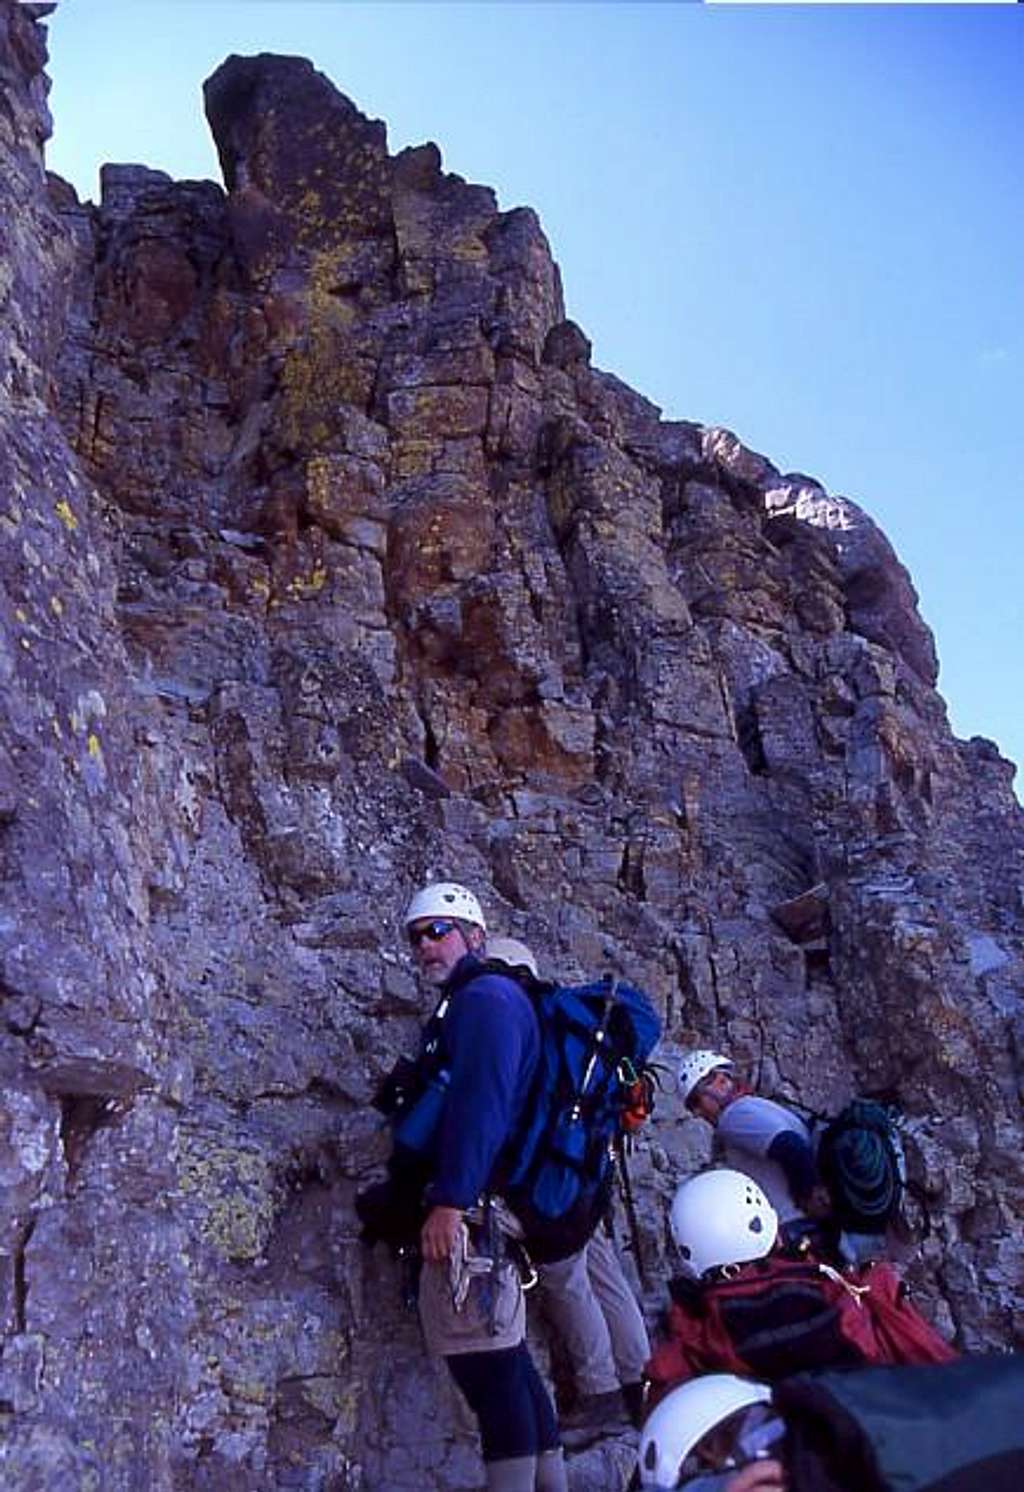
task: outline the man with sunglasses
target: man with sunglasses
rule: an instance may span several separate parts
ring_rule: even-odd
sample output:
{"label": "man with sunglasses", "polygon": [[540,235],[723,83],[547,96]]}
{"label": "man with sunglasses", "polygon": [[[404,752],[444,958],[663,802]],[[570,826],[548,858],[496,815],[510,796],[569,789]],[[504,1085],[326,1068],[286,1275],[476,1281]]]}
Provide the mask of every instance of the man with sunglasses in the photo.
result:
{"label": "man with sunglasses", "polygon": [[[486,924],[477,896],[456,882],[434,882],[413,896],[405,915],[406,932],[420,979],[440,992],[440,1001],[425,1030],[420,1062],[431,1075],[431,1094],[409,1114],[409,1125],[419,1112],[431,1114],[420,1139],[429,1177],[423,1198],[428,1210],[419,1237],[423,1265],[419,1295],[420,1318],[428,1348],[444,1358],[455,1381],[479,1421],[488,1492],[565,1492],[566,1476],[554,1407],[526,1346],[523,1289],[514,1254],[515,1223],[499,1201],[502,1155],[515,1132],[529,1093],[540,1050],[540,1031],[532,1004],[517,980],[484,963]],[[395,1129],[396,1143],[409,1130],[400,1123]]]}

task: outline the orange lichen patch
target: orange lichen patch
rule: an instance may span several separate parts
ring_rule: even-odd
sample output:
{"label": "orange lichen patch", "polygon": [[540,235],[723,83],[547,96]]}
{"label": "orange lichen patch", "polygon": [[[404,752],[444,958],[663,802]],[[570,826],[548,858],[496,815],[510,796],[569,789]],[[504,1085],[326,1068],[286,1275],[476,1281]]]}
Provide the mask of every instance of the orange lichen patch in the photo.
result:
{"label": "orange lichen patch", "polygon": [[289,444],[301,448],[322,446],[335,428],[338,407],[347,404],[363,405],[369,395],[373,375],[362,364],[348,360],[339,342],[322,334],[311,335],[304,344],[287,354],[281,373],[281,433]]}
{"label": "orange lichen patch", "polygon": [[364,406],[372,389],[373,370],[354,356],[345,334],[357,315],[354,305],[333,293],[349,272],[344,251],[321,252],[314,257],[304,302],[306,333],[301,342],[287,353],[281,372],[281,430],[286,441],[298,447],[322,446],[334,431],[340,405]]}
{"label": "orange lichen patch", "polygon": [[76,532],[79,526],[79,521],[67,501],[62,499],[55,504],[55,512],[70,533]]}
{"label": "orange lichen patch", "polygon": [[91,758],[96,759],[102,758],[102,747],[98,736],[94,733],[90,732],[87,738],[86,744],[88,753]]}
{"label": "orange lichen patch", "polygon": [[307,302],[311,326],[344,327],[351,323],[357,312],[350,302],[339,297],[339,289],[351,286],[356,273],[356,256],[351,245],[343,245],[314,254],[308,275]]}

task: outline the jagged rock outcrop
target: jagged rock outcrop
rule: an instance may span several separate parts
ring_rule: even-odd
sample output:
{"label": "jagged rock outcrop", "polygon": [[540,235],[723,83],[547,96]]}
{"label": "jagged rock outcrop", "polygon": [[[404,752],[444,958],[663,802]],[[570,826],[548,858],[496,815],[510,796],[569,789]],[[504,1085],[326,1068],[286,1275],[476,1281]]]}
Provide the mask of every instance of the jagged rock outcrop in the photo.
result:
{"label": "jagged rock outcrop", "polygon": [[[45,40],[31,8],[0,0],[2,191],[0,483],[0,1176],[0,1467],[10,1488],[460,1489],[478,1480],[471,1435],[401,1305],[394,1265],[359,1246],[350,1201],[386,1151],[367,1099],[425,1013],[397,940],[402,903],[428,872],[455,874],[480,889],[497,928],[523,937],[565,973],[618,964],[653,991],[667,1018],[666,1056],[697,1038],[748,1058],[766,1089],[829,1108],[856,1087],[891,1092],[909,1113],[919,1241],[908,1267],[928,1309],[966,1347],[1021,1341],[1023,828],[1008,765],[987,741],[956,741],[935,688],[935,651],[906,572],[863,511],[746,449],[730,432],[672,420],[591,361],[587,336],[565,318],[558,272],[536,217],[445,171],[433,144],[389,156],[384,132],[298,58],[230,58],[207,84],[206,101],[228,191],[134,166],[105,167],[98,207],[43,172]],[[706,1135],[665,1096],[635,1165],[649,1267],[665,1279],[662,1201],[678,1175],[705,1155]],[[610,1445],[573,1469],[576,1487],[616,1487],[627,1448]]]}

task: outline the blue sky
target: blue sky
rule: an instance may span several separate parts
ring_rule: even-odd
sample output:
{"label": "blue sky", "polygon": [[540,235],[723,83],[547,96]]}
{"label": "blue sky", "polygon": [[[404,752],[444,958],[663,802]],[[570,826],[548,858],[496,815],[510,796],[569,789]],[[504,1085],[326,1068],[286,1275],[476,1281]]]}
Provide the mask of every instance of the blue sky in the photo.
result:
{"label": "blue sky", "polygon": [[941,656],[940,685],[958,735],[988,735],[1017,763],[1024,762],[1022,383],[1024,351],[1024,7],[999,5],[727,6],[406,0],[63,0],[49,23],[55,128],[47,163],[92,198],[103,161],[139,161],[179,177],[220,177],[201,109],[200,83],[229,52],[278,51],[307,56],[365,111],[388,122],[391,150],[433,138],[449,170],[494,187],[504,208],[526,203],[537,208],[562,271],[568,310],[594,341],[594,358],[662,406],[666,416],[726,425],[785,470],[802,470],[864,506],[885,530],[912,575]]}

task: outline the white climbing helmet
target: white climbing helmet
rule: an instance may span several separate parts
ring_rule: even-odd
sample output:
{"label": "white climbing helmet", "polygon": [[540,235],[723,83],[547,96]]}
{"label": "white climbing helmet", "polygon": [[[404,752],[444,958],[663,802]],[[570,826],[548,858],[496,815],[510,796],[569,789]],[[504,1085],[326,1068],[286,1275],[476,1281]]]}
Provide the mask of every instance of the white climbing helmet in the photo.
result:
{"label": "white climbing helmet", "polygon": [[641,1435],[638,1464],[641,1487],[666,1492],[680,1487],[682,1466],[699,1441],[718,1424],[746,1407],[771,1401],[768,1385],[725,1374],[707,1374],[688,1381],[668,1394],[654,1409],[646,1421]]}
{"label": "white climbing helmet", "polygon": [[407,908],[404,919],[406,928],[418,920],[432,918],[453,918],[468,922],[486,931],[486,924],[480,903],[473,893],[460,884],[448,882],[435,882],[427,885],[414,895]]}
{"label": "white climbing helmet", "polygon": [[766,1256],[775,1244],[778,1232],[777,1214],[756,1182],[739,1171],[715,1168],[683,1182],[677,1190],[670,1209],[670,1229],[682,1259],[683,1272],[697,1280],[709,1269],[752,1261]]}
{"label": "white climbing helmet", "polygon": [[511,968],[525,967],[535,980],[540,978],[536,957],[525,943],[515,938],[499,936],[487,939],[486,954],[488,959],[500,961]]}
{"label": "white climbing helmet", "polygon": [[685,1104],[699,1082],[711,1072],[721,1069],[731,1069],[733,1065],[731,1059],[708,1050],[695,1050],[687,1053],[681,1061],[678,1073],[678,1083],[680,1095]]}

